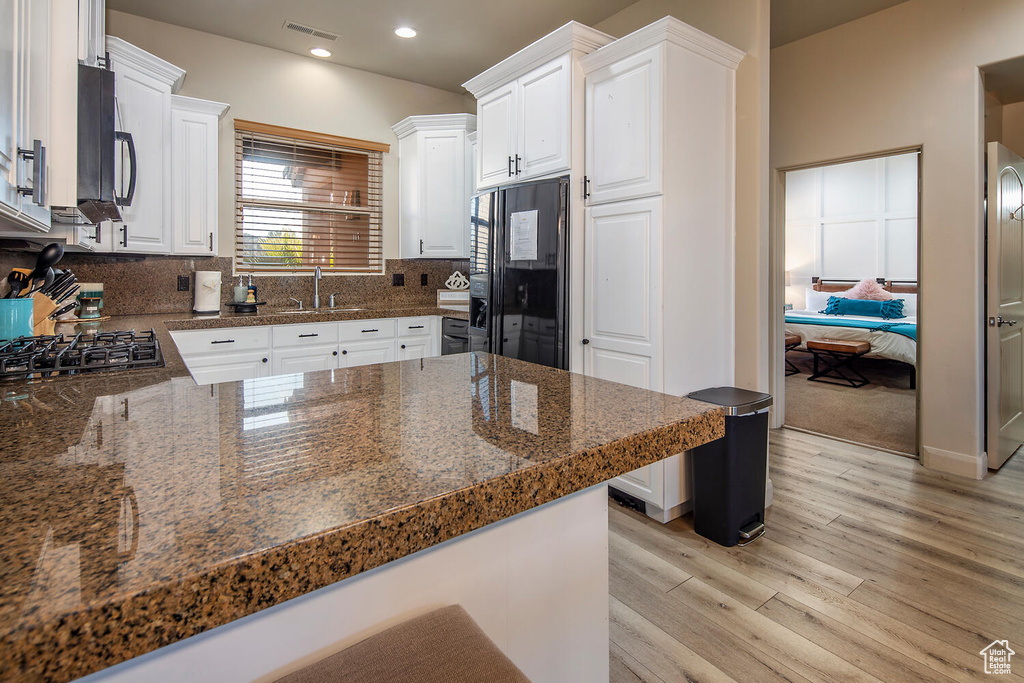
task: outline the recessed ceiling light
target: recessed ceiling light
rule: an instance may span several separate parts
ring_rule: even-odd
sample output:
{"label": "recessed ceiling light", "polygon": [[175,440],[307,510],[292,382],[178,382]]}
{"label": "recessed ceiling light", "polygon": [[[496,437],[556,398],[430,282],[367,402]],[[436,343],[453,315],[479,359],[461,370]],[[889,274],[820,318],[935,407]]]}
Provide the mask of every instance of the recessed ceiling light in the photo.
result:
{"label": "recessed ceiling light", "polygon": [[412,38],[417,35],[417,31],[410,27],[403,27],[405,26],[396,28],[394,32],[398,36],[402,38]]}
{"label": "recessed ceiling light", "polygon": [[318,47],[314,47],[308,51],[314,56],[322,58],[328,58],[332,56],[332,52],[324,48]]}

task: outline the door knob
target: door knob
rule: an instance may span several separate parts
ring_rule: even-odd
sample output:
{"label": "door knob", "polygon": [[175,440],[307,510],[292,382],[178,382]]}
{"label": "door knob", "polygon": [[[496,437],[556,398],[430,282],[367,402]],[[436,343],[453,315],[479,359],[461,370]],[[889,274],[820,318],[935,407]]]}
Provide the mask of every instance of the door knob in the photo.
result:
{"label": "door knob", "polygon": [[584,345],[588,345],[590,342],[590,340],[586,338],[584,338],[581,343]]}
{"label": "door knob", "polygon": [[1006,326],[1011,327],[1017,324],[1018,320],[1007,319],[1003,319],[1000,315],[999,317],[991,318],[990,316],[989,323],[990,326],[999,327]]}

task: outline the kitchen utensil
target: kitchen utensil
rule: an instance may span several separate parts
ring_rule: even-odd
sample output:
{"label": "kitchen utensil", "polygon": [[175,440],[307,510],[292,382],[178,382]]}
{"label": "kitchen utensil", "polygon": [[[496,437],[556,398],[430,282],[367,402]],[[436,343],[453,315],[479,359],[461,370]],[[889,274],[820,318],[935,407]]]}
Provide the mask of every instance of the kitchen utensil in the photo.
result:
{"label": "kitchen utensil", "polygon": [[56,292],[62,287],[73,279],[74,275],[69,271],[64,271],[63,273],[56,275],[53,283],[48,287],[42,290],[44,294],[51,295]]}
{"label": "kitchen utensil", "polygon": [[31,280],[31,270],[20,268],[14,268],[8,276],[7,281],[12,291],[7,296],[7,298],[17,298],[23,290],[29,287]]}
{"label": "kitchen utensil", "polygon": [[64,249],[62,245],[58,243],[52,243],[45,246],[37,256],[36,265],[32,273],[33,280],[44,277],[47,271],[59,262],[64,254]]}
{"label": "kitchen utensil", "polygon": [[58,301],[77,286],[77,279],[72,273],[70,277],[66,277],[60,286],[55,286],[45,293],[56,301]]}
{"label": "kitchen utensil", "polygon": [[22,294],[22,296],[28,297],[51,286],[54,280],[53,268],[47,268],[44,275],[40,278],[32,280],[32,288],[29,290]]}
{"label": "kitchen utensil", "polygon": [[24,298],[10,298],[0,300],[0,340],[13,340],[20,337],[32,335],[33,321],[33,300]]}
{"label": "kitchen utensil", "polygon": [[79,290],[79,285],[74,285],[70,290],[60,296],[60,297],[54,300],[59,304],[65,301],[69,298],[76,295]]}
{"label": "kitchen utensil", "polygon": [[52,313],[48,316],[52,319],[58,319],[62,315],[75,308],[78,302],[72,302],[59,308]]}

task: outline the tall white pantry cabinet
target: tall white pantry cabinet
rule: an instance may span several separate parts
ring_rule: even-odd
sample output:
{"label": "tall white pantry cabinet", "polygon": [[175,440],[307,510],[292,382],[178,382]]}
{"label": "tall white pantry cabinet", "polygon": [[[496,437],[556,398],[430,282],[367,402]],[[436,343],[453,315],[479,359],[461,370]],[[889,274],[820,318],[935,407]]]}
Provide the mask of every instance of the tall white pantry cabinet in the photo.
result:
{"label": "tall white pantry cabinet", "polygon": [[[735,70],[744,53],[670,16],[584,56],[580,61],[585,77],[585,198],[583,324],[583,369],[586,374],[676,395],[734,383]],[[649,516],[664,522],[689,511],[688,454],[683,453],[615,479],[610,485],[646,501]]]}

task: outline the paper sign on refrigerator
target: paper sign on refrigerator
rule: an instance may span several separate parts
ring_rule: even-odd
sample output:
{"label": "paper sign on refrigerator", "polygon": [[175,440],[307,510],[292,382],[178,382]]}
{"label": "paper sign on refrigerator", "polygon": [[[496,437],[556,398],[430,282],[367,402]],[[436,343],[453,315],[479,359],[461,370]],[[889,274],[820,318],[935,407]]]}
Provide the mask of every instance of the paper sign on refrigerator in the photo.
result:
{"label": "paper sign on refrigerator", "polygon": [[510,261],[536,260],[538,256],[538,210],[511,213],[510,222],[511,251]]}

